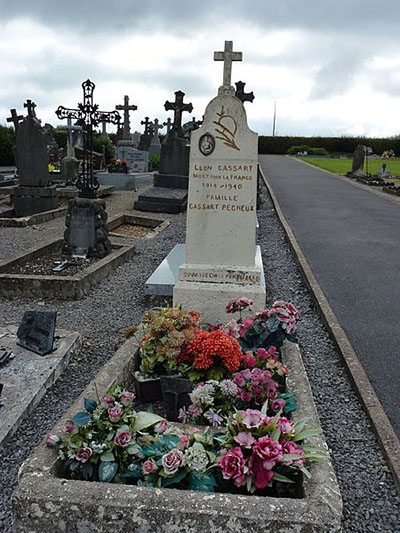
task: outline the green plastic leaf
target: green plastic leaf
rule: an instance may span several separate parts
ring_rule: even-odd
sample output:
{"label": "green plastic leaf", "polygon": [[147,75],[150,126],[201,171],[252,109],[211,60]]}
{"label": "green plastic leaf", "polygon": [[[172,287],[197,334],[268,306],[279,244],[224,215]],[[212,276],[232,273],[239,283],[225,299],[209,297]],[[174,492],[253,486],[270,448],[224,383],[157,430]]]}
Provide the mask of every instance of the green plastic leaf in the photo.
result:
{"label": "green plastic leaf", "polygon": [[309,479],[311,479],[311,474],[307,468],[303,467],[301,468],[300,469],[305,476]]}
{"label": "green plastic leaf", "polygon": [[273,480],[283,482],[285,483],[289,483],[294,484],[294,481],[283,475],[276,472],[274,472]]}
{"label": "green plastic leaf", "polygon": [[72,419],[72,421],[76,424],[80,426],[86,425],[91,420],[91,416],[90,413],[86,412],[78,412]]}
{"label": "green plastic leaf", "polygon": [[263,405],[261,409],[261,413],[265,415],[267,412],[268,404],[268,400],[266,400],[266,401]]}
{"label": "green plastic leaf", "polygon": [[132,478],[137,479],[141,478],[143,474],[142,467],[140,462],[134,462],[136,463],[131,463],[128,468],[125,469],[123,474],[122,475],[123,478]]}
{"label": "green plastic leaf", "polygon": [[175,475],[171,477],[167,477],[163,479],[162,483],[162,487],[165,487],[179,483],[186,475],[187,474],[186,470],[182,469]]}
{"label": "green plastic leaf", "polygon": [[269,331],[269,332],[273,333],[273,332],[277,331],[278,328],[280,324],[279,318],[274,314],[274,315],[270,317],[267,321],[267,327]]}
{"label": "green plastic leaf", "polygon": [[137,443],[130,445],[127,449],[128,454],[131,455],[141,452],[141,448]]}
{"label": "green plastic leaf", "polygon": [[113,479],[118,469],[118,464],[115,462],[101,462],[100,466],[99,467],[99,480],[102,482],[111,482]]}
{"label": "green plastic leaf", "polygon": [[307,429],[309,430],[305,430],[298,432],[297,431],[293,440],[296,441],[294,442],[310,437],[320,434],[323,431],[319,429]]}
{"label": "green plastic leaf", "polygon": [[93,413],[97,406],[97,402],[92,399],[85,398],[84,401],[84,406],[87,412],[88,411],[89,413]]}
{"label": "green plastic leaf", "polygon": [[278,398],[283,398],[286,402],[285,406],[283,407],[283,411],[286,415],[287,414],[295,410],[297,406],[295,398],[293,394],[294,393],[283,393],[278,395]]}
{"label": "green plastic leaf", "polygon": [[103,462],[111,462],[115,461],[115,459],[114,455],[112,451],[108,451],[108,452],[101,454],[100,459]]}
{"label": "green plastic leaf", "polygon": [[188,478],[188,489],[191,490],[211,492],[214,492],[214,488],[217,484],[213,474],[208,475],[202,475],[196,472],[192,472]]}
{"label": "green plastic leaf", "polygon": [[135,431],[140,431],[153,425],[165,419],[158,415],[154,413],[141,411],[137,413],[135,420]]}

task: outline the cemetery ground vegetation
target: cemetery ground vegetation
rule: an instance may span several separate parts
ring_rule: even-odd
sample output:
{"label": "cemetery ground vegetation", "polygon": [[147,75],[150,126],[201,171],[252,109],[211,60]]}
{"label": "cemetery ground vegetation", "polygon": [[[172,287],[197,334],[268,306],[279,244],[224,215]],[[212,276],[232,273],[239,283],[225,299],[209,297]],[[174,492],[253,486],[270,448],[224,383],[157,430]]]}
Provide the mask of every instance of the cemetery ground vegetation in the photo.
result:
{"label": "cemetery ground vegetation", "polygon": [[[270,200],[264,189],[262,194],[263,204],[258,214],[261,231],[259,239],[263,255],[269,306],[278,298],[293,302],[301,315],[298,328],[299,343],[321,422],[329,447],[340,486],[344,505],[342,526],[346,533],[395,532],[400,522],[400,501],[392,478],[368,419],[340,359],[320,319],[305,285]],[[122,265],[92,290],[88,296],[79,301],[34,301],[22,298],[0,299],[0,316],[3,324],[18,324],[26,309],[58,309],[57,327],[82,333],[83,345],[80,351],[72,357],[68,367],[8,443],[0,446],[1,469],[0,474],[0,531],[11,533],[11,494],[16,487],[19,467],[90,381],[124,341],[124,331],[127,326],[139,323],[144,313],[155,304],[145,300],[144,283],[177,242],[185,242],[185,214],[171,216],[172,223],[154,239],[137,240],[137,254],[130,261]],[[5,259],[31,245],[32,241],[44,241],[64,231],[64,220],[58,219],[34,227],[20,228],[2,228],[2,244],[0,258]],[[106,202],[109,216],[131,208],[136,193],[123,193],[113,194]]]}
{"label": "cemetery ground vegetation", "polygon": [[[346,175],[346,173],[351,171],[352,165],[352,159],[326,158],[300,157],[301,160],[320,168],[336,174]],[[381,166],[383,162],[388,162],[388,168],[394,177],[396,176],[400,176],[400,158],[393,158],[388,161],[368,159],[368,174],[374,175],[378,171],[382,170]],[[366,164],[364,162],[364,171],[367,172]]]}

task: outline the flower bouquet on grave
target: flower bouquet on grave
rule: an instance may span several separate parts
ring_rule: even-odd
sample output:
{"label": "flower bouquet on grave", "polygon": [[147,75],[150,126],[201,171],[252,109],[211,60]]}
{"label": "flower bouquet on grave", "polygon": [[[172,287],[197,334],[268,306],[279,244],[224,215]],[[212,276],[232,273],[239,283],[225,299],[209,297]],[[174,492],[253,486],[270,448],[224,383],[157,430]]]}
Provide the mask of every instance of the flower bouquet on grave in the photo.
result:
{"label": "flower bouquet on grave", "polygon": [[109,173],[126,173],[128,172],[127,163],[125,159],[119,160],[121,159],[111,158],[109,164],[107,168]]}
{"label": "flower bouquet on grave", "polygon": [[[200,317],[199,313],[192,311],[185,312],[180,307],[168,307],[164,309],[148,311],[143,317],[141,323],[143,330],[143,336],[140,341],[138,350],[139,362],[139,367],[134,375],[135,386],[142,401],[156,401],[162,398],[160,377],[163,376],[166,394],[179,395],[181,391],[187,401],[187,394],[191,389],[191,384],[185,378],[191,366],[180,357],[187,345],[194,337],[199,327]],[[147,395],[145,383],[153,382],[158,388]],[[128,328],[124,334],[128,338],[131,334],[132,328]],[[166,379],[165,376],[171,377]]]}
{"label": "flower bouquet on grave", "polygon": [[[221,451],[217,463],[220,470],[215,473],[218,489],[224,492],[255,493],[260,495],[287,496],[297,497],[301,496],[301,487],[302,475],[308,478],[312,477],[305,465],[307,462],[323,460],[325,456],[321,449],[304,444],[303,440],[308,437],[316,435],[321,431],[312,429],[304,430],[304,421],[295,423],[282,416],[280,410],[273,418],[266,415],[266,406],[260,410],[248,409],[235,412],[228,421],[228,430],[222,438],[218,437],[221,447]],[[287,484],[293,485],[294,491],[288,490]]]}
{"label": "flower bouquet on grave", "polygon": [[[227,313],[235,313],[239,312],[239,320],[231,319],[226,324],[220,323],[214,326],[208,326],[212,330],[218,329],[227,333],[238,340],[243,352],[251,352],[256,354],[257,350],[261,348],[267,350],[272,346],[276,348],[278,357],[280,356],[280,349],[285,339],[293,342],[297,342],[296,332],[297,324],[300,316],[294,305],[288,302],[281,300],[275,301],[271,309],[267,309],[254,313],[252,310],[253,301],[246,298],[242,298],[228,302],[226,309]],[[249,317],[242,317],[242,312],[248,307]]]}

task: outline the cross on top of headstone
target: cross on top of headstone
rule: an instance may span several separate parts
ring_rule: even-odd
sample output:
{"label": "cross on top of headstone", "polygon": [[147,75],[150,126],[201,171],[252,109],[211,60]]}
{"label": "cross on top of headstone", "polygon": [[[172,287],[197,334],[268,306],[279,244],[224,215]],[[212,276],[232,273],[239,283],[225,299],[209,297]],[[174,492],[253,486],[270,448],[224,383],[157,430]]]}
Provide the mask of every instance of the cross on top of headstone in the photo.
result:
{"label": "cross on top of headstone", "polygon": [[167,127],[167,135],[172,127],[172,122],[170,117],[168,117],[167,121],[163,123],[164,124],[162,125]]}
{"label": "cross on top of headstone", "polygon": [[149,119],[149,117],[145,117],[145,119],[141,121],[141,124],[145,126],[145,130],[144,133],[147,134],[152,133],[153,131],[153,124]]}
{"label": "cross on top of headstone", "polygon": [[28,99],[27,100],[25,104],[24,102],[24,108],[27,108],[28,114],[28,116],[36,118],[36,116],[35,109],[36,105],[32,100]]}
{"label": "cross on top of headstone", "polygon": [[225,41],[225,47],[223,52],[219,51],[214,52],[214,61],[224,61],[223,82],[223,87],[231,89],[231,81],[232,61],[242,61],[242,52],[233,52],[233,41]]}
{"label": "cross on top of headstone", "polygon": [[235,83],[236,87],[235,96],[240,99],[243,103],[246,101],[253,102],[253,101],[255,97],[253,93],[253,92],[246,93],[244,90],[245,82],[240,81]]}
{"label": "cross on top of headstone", "polygon": [[185,94],[181,90],[175,92],[175,102],[171,102],[167,101],[165,102],[164,107],[166,111],[173,110],[174,112],[173,129],[178,132],[182,131],[181,125],[182,119],[182,113],[185,111],[192,112],[193,108],[191,103],[187,104],[183,103],[183,99]]}
{"label": "cross on top of headstone", "polygon": [[18,115],[15,108],[14,108],[10,110],[11,114],[11,117],[6,118],[7,122],[13,122],[15,130],[17,130],[19,125],[19,122],[23,119],[23,115]]}
{"label": "cross on top of headstone", "polygon": [[158,136],[158,132],[159,130],[164,128],[164,125],[159,123],[159,120],[156,118],[155,118],[152,124],[153,129],[154,133],[154,136]]}
{"label": "cross on top of headstone", "polygon": [[129,140],[130,138],[130,128],[129,115],[129,111],[133,111],[137,110],[137,106],[132,104],[133,105],[129,105],[129,96],[125,94],[124,99],[124,104],[122,105],[116,105],[116,110],[124,111],[124,117],[123,136],[123,140]]}

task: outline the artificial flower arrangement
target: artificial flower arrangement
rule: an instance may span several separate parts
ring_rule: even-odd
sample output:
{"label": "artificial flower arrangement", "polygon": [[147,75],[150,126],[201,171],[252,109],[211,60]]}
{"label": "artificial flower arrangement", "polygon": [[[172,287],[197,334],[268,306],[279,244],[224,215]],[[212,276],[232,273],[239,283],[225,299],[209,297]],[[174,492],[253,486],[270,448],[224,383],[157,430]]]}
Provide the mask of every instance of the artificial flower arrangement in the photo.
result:
{"label": "artificial flower arrangement", "polygon": [[125,159],[119,160],[121,159],[111,158],[109,164],[107,168],[109,173],[128,173],[127,162]]}
{"label": "artificial flower arrangement", "polygon": [[136,412],[133,407],[134,394],[118,385],[97,401],[85,398],[85,410],[66,421],[61,436],[49,433],[45,439],[47,446],[59,446],[59,455],[66,477],[83,480],[129,484],[152,487],[171,487],[192,490],[253,493],[257,490],[271,488],[274,482],[293,483],[299,471],[309,478],[305,463],[323,459],[321,450],[305,445],[303,439],[316,434],[318,430],[303,430],[304,423],[294,423],[282,416],[280,411],[273,417],[267,416],[265,406],[260,410],[248,409],[234,412],[228,421],[226,429],[217,433],[207,429],[201,432],[198,428],[173,425],[155,414],[147,412]]}

